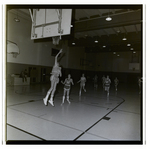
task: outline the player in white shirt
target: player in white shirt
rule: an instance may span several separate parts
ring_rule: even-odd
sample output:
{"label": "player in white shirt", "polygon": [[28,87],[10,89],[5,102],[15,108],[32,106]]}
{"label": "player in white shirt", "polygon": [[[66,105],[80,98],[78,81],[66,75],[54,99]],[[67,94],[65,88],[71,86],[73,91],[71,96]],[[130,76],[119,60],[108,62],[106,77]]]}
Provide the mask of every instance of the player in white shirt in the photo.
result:
{"label": "player in white shirt", "polygon": [[97,90],[98,86],[98,76],[96,74],[93,79],[94,83],[94,89]]}
{"label": "player in white shirt", "polygon": [[118,81],[117,76],[114,81],[116,91],[117,91],[117,87],[119,83],[119,79]]}
{"label": "player in white shirt", "polygon": [[106,92],[107,90],[107,97],[109,97],[109,92],[111,81],[108,75],[107,78],[106,78],[104,83],[105,89]]}
{"label": "player in white shirt", "polygon": [[72,75],[68,74],[68,78],[66,78],[64,82],[62,81],[61,81],[63,85],[64,83],[64,92],[61,106],[64,102],[65,98],[65,96],[67,96],[67,100],[70,105],[69,96],[71,85],[71,84],[74,85],[72,78],[71,80],[71,76]]}
{"label": "player in white shirt", "polygon": [[102,86],[104,90],[104,86],[105,80],[106,79],[104,75],[103,74],[102,81]]}
{"label": "player in white shirt", "polygon": [[82,89],[86,92],[85,86],[86,80],[85,76],[84,75],[83,73],[82,76],[78,82],[77,83],[81,82],[80,83],[80,85],[79,96],[81,96],[81,93]]}

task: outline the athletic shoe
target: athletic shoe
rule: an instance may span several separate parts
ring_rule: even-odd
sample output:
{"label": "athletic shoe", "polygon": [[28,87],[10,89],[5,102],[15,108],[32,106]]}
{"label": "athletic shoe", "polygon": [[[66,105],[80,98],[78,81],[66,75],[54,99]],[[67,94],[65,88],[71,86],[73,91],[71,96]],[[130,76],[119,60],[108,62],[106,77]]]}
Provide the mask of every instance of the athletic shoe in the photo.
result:
{"label": "athletic shoe", "polygon": [[63,105],[65,103],[63,102],[60,104]]}
{"label": "athletic shoe", "polygon": [[81,92],[79,92],[79,96],[81,96]]}
{"label": "athletic shoe", "polygon": [[68,100],[67,100],[69,104],[72,103]]}
{"label": "athletic shoe", "polygon": [[109,97],[109,93],[107,93],[107,97]]}
{"label": "athletic shoe", "polygon": [[54,106],[53,101],[49,100],[48,102],[53,106]]}
{"label": "athletic shoe", "polygon": [[47,103],[46,98],[43,98],[44,105],[47,106]]}

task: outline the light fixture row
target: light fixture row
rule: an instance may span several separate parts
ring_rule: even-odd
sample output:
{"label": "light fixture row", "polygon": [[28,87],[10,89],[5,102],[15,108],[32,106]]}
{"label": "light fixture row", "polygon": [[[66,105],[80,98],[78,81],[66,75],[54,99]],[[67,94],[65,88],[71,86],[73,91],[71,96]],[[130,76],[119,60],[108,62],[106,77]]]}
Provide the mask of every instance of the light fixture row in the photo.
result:
{"label": "light fixture row", "polygon": [[[137,52],[132,50],[135,50],[132,48],[129,49],[132,51],[133,51],[133,53],[135,53]],[[116,54],[116,52],[113,52],[113,54]]]}
{"label": "light fixture row", "polygon": [[119,58],[120,54],[118,54],[115,52],[112,53],[115,55],[116,55],[116,53]]}
{"label": "light fixture row", "polygon": [[[133,51],[135,49],[132,47],[131,46],[130,50],[134,52],[132,53],[136,53],[137,52]],[[129,43],[126,45],[129,47],[132,45]]]}
{"label": "light fixture row", "polygon": [[[108,15],[105,20],[107,21],[111,21],[113,19]],[[126,41],[127,39],[125,36],[122,40]],[[120,30],[117,30],[117,33],[120,33]]]}
{"label": "light fixture row", "polygon": [[[113,54],[118,56],[119,58],[120,54],[115,53],[117,52],[113,52]],[[133,54],[137,53],[135,52],[137,51],[133,51]]]}
{"label": "light fixture row", "polygon": [[[133,52],[135,55],[136,51],[133,51],[135,49],[131,48],[130,47],[131,52],[132,50]],[[72,45],[75,45],[75,42],[73,42]],[[114,56],[116,53],[117,52],[113,52]],[[104,44],[103,48],[107,47],[105,46]],[[118,57],[121,55],[117,54]]]}
{"label": "light fixture row", "polygon": [[[126,45],[129,47],[132,45],[129,43]],[[101,46],[104,48],[106,48],[106,45]],[[75,42],[72,42],[72,45],[75,45]],[[130,50],[134,50],[131,46]],[[94,41],[97,42],[99,41]]]}
{"label": "light fixture row", "polygon": [[[125,37],[121,40],[126,41],[128,39]],[[98,43],[98,40],[95,40],[95,43]],[[129,44],[129,46],[130,46],[130,45]]]}
{"label": "light fixture row", "polygon": [[[126,45],[129,47],[132,45],[129,43]],[[122,40],[126,40],[128,39],[124,37]],[[95,43],[98,43],[98,40],[95,40]],[[72,45],[75,45],[75,42],[72,42]],[[103,48],[106,48],[106,45],[103,45]],[[133,50],[133,48],[130,48],[130,50]]]}

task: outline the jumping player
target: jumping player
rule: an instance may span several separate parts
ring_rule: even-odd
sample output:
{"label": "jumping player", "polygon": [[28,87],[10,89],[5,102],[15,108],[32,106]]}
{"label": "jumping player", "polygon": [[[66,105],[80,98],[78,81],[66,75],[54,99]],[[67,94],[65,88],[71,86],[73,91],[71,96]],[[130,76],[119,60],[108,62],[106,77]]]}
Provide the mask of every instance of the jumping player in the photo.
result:
{"label": "jumping player", "polygon": [[116,91],[117,91],[117,87],[119,83],[119,79],[118,81],[117,76],[114,81]]}
{"label": "jumping player", "polygon": [[109,97],[109,92],[111,81],[108,75],[107,78],[106,78],[104,83],[105,89],[106,92],[107,90],[107,97]]}
{"label": "jumping player", "polygon": [[[51,83],[51,87],[48,91],[46,96],[43,100],[45,105],[47,105],[47,101],[53,106],[54,106],[53,102],[53,98],[56,88],[56,87],[59,82],[59,75],[61,78],[62,73],[61,75],[61,67],[59,67],[59,62],[58,64],[57,59],[60,53],[62,53],[62,48],[57,55],[55,57],[55,62],[52,70],[50,79]],[[51,95],[51,97],[49,101],[48,100],[50,93]]]}
{"label": "jumping player", "polygon": [[71,80],[71,76],[72,75],[68,74],[68,78],[66,78],[64,82],[62,80],[61,83],[64,84],[64,92],[62,102],[61,106],[62,105],[63,105],[65,99],[66,93],[67,95],[67,100],[70,105],[71,102],[69,100],[69,96],[71,85],[71,84],[74,85],[72,78]]}
{"label": "jumping player", "polygon": [[83,73],[81,78],[77,83],[81,82],[80,83],[80,87],[79,96],[81,96],[81,93],[83,87],[84,92],[86,92],[85,85],[86,79]]}

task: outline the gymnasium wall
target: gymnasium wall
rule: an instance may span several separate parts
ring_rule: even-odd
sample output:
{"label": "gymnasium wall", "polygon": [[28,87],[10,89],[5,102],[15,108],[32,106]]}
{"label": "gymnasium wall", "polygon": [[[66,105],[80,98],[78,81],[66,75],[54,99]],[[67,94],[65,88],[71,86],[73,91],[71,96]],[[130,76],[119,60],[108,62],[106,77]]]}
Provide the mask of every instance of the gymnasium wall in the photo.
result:
{"label": "gymnasium wall", "polygon": [[[56,49],[60,49],[61,47],[53,45],[52,42],[36,42],[33,40],[31,40],[31,20],[28,20],[20,17],[19,19],[22,21],[18,22],[15,22],[14,19],[16,16],[12,13],[8,13],[7,20],[8,20],[6,28],[7,30],[6,39],[10,41],[15,42],[18,46],[20,50],[20,54],[15,58],[11,55],[13,54],[6,54],[7,58],[7,62],[11,63],[26,64],[34,65],[47,66],[53,66],[54,62],[54,56],[51,56],[51,54],[52,48]],[[68,48],[67,43],[65,40],[63,46],[62,44],[63,52],[67,53]],[[64,67],[66,67],[67,63],[67,59],[63,58],[61,60],[61,65]]]}
{"label": "gymnasium wall", "polygon": [[[119,52],[119,57],[116,55],[118,54],[117,52],[114,56],[113,52],[99,53],[84,53],[84,55],[82,58],[83,50],[82,48],[82,53],[80,48],[70,48],[69,53],[69,62],[70,62],[67,69],[68,69],[68,73],[71,73],[76,81],[83,72],[91,83],[96,73],[101,81],[102,76],[105,75],[109,75],[112,80],[114,80],[117,76],[120,81],[120,83],[137,83],[137,78],[141,76],[141,66],[139,70],[130,70],[129,67],[129,63],[139,63],[141,64],[141,53],[138,51],[136,51],[136,54],[132,55],[134,54],[130,51],[126,52]],[[84,64],[79,63],[80,59],[84,59]],[[75,66],[75,64],[78,64],[78,70]]]}
{"label": "gymnasium wall", "polygon": [[[86,73],[85,74],[90,82],[96,73],[98,74],[100,79],[104,73],[104,75],[109,75],[112,79],[116,76],[118,76],[121,82],[128,82],[130,81],[135,82],[137,76],[140,76],[140,70],[136,71],[137,70],[129,70],[129,62],[137,61],[137,57],[132,55],[131,51],[127,52],[120,52],[120,57],[118,57],[111,52],[105,53],[85,53],[85,49],[82,47],[68,47],[68,42],[64,40],[61,46],[56,46],[51,43],[53,42],[36,42],[30,39],[31,33],[31,21],[26,19],[20,18],[21,21],[18,23],[13,20],[16,16],[12,13],[9,13],[7,17],[8,17],[7,28],[7,40],[17,43],[20,50],[20,54],[15,58],[10,54],[6,54],[6,68],[7,76],[10,76],[12,74],[20,74],[22,70],[27,69],[28,74],[31,78],[31,83],[45,82],[49,82],[49,78],[52,67],[54,63],[54,56],[51,56],[52,48],[57,49],[63,48],[63,53],[65,53],[60,60],[60,64],[62,68],[62,75],[63,73],[62,79],[66,77],[69,72],[75,80],[79,80],[82,73]],[[139,57],[140,64],[141,62]],[[140,57],[140,55],[137,56]]]}
{"label": "gymnasium wall", "polygon": [[139,70],[130,70],[129,67],[129,63],[140,63],[141,65],[141,57],[140,59],[141,55],[140,52],[136,51],[137,53],[133,55],[132,51],[128,51],[126,52],[119,52],[119,55],[121,56],[117,56],[117,54],[113,54],[113,52],[104,53],[100,53],[96,55],[97,71],[104,71],[108,72],[106,71],[118,72],[135,73],[140,73],[141,71],[141,66]]}
{"label": "gymnasium wall", "polygon": [[[16,16],[12,13],[8,13],[7,20],[8,20],[6,30],[7,35],[6,39],[10,41],[15,42],[18,46],[20,50],[20,55],[16,58],[18,59],[13,58],[11,54],[7,54],[7,62],[18,63],[20,63],[25,64],[23,63],[32,64],[37,64],[37,60],[38,54],[37,49],[39,49],[40,48],[38,43],[36,44],[34,44],[34,42],[30,40],[30,34],[31,26],[31,22],[27,20],[20,18],[21,21],[17,23],[17,22],[14,21],[14,19]],[[28,58],[28,62],[27,60]]]}
{"label": "gymnasium wall", "polygon": [[69,55],[68,53],[68,63],[67,68],[73,69],[77,69],[82,70],[84,69],[84,66],[81,65],[81,59],[84,59],[86,55],[85,52],[85,51],[83,47],[70,47],[68,51]]}
{"label": "gymnasium wall", "polygon": [[[54,56],[51,56],[52,50],[52,48],[56,49],[60,49],[62,47],[53,45],[51,41],[43,42],[36,42],[33,40],[31,40],[31,20],[26,19],[19,16],[20,22],[15,22],[14,19],[17,16],[12,13],[8,13],[7,19],[8,21],[6,27],[6,39],[10,41],[15,42],[18,46],[20,50],[20,54],[15,59],[12,54],[7,54],[7,51],[6,54],[6,72],[7,82],[9,82],[9,77],[10,79],[11,74],[20,74],[23,70],[27,69],[28,73],[28,75],[31,79],[31,83],[46,82],[48,83],[51,70],[54,63]],[[64,41],[62,45],[63,51],[66,55],[67,56],[68,55],[67,51],[68,51],[67,41]],[[62,67],[66,67],[68,65],[66,57],[62,57],[60,61]]]}

